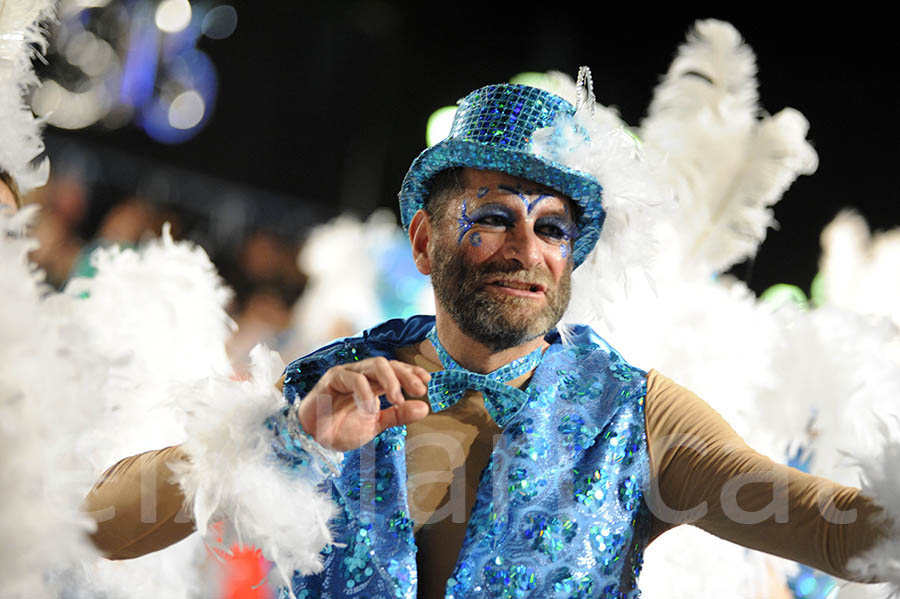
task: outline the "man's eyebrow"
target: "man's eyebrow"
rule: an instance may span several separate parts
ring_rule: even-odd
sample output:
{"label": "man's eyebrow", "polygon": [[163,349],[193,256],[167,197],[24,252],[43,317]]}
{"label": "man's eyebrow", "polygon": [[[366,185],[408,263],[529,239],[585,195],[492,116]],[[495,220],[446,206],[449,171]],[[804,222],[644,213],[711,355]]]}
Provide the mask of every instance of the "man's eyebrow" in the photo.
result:
{"label": "man's eyebrow", "polygon": [[470,216],[476,215],[480,216],[488,212],[496,212],[501,211],[505,214],[510,215],[511,211],[510,207],[503,203],[498,201],[492,201],[481,205],[472,210]]}
{"label": "man's eyebrow", "polygon": [[543,214],[537,220],[550,219],[558,219],[566,223],[574,225],[575,221],[571,218],[570,213],[566,210],[553,210]]}
{"label": "man's eyebrow", "polygon": [[500,183],[497,187],[498,190],[514,195],[515,195],[525,202],[527,202],[526,196],[517,189]]}

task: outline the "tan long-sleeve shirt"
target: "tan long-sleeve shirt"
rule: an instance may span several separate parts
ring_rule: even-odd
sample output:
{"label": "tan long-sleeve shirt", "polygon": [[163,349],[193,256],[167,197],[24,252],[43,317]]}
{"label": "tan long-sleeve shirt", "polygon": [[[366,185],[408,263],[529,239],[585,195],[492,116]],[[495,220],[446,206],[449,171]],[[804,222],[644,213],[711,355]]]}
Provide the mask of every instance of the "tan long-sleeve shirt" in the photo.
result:
{"label": "tan long-sleeve shirt", "polygon": [[[646,497],[654,517],[651,539],[680,523],[691,523],[724,539],[806,564],[842,578],[852,578],[845,568],[848,559],[870,548],[882,535],[878,517],[882,510],[857,490],[780,465],[753,451],[713,409],[695,395],[655,371],[649,371],[645,413],[652,485]],[[480,394],[471,391],[455,406],[408,426],[407,449],[408,486],[411,515],[415,523],[420,596],[442,596],[444,584],[453,569],[480,478],[500,430],[487,413]],[[128,559],[161,549],[186,537],[194,526],[184,514],[181,489],[171,481],[169,463],[188,458],[177,446],[126,458],[106,471],[85,500],[84,509],[94,514],[99,526],[91,539],[110,559]],[[433,371],[441,368],[414,347],[398,349],[397,358]],[[454,484],[464,485],[465,495],[462,518],[445,511]],[[421,440],[434,433],[452,436],[461,451],[453,452]],[[145,504],[152,497],[155,518],[148,518]],[[521,387],[527,386],[530,374],[509,383]]]}

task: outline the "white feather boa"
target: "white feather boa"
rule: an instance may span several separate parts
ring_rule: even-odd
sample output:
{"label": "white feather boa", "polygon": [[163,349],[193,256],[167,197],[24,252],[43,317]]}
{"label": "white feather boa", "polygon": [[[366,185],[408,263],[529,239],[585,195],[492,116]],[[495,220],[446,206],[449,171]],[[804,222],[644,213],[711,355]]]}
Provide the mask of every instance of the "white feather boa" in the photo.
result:
{"label": "white feather boa", "polygon": [[307,574],[320,571],[322,567],[319,551],[332,541],[326,522],[336,513],[329,494],[316,490],[316,479],[289,470],[272,458],[272,432],[262,424],[270,417],[278,417],[285,403],[274,386],[284,366],[276,353],[257,346],[251,353],[251,381],[236,382],[226,377],[211,377],[201,384],[182,390],[183,399],[189,407],[187,417],[188,441],[182,446],[191,457],[190,464],[177,465],[178,481],[191,505],[198,530],[213,538],[219,534],[208,535],[208,524],[224,517],[228,536],[241,543],[254,545],[262,550],[264,556],[275,563],[273,583],[289,585],[294,570]]}
{"label": "white feather boa", "polygon": [[7,0],[0,3],[0,124],[0,168],[12,175],[22,193],[44,184],[49,174],[49,161],[45,159],[35,164],[31,162],[44,151],[44,146],[41,136],[41,122],[35,118],[26,100],[27,94],[38,82],[31,63],[33,56],[44,51],[46,47],[46,31],[42,24],[55,16],[56,0]]}
{"label": "white feather boa", "polygon": [[858,460],[861,476],[863,494],[871,498],[884,509],[884,515],[878,525],[884,535],[881,541],[868,551],[851,559],[848,563],[848,570],[863,579],[878,580],[888,584],[891,597],[900,597],[900,420],[892,419],[892,421],[880,421],[880,429],[883,444],[879,454]]}
{"label": "white feather boa", "polygon": [[85,484],[93,478],[84,454],[78,450],[79,433],[93,423],[101,411],[95,400],[96,382],[109,374],[102,357],[93,352],[88,341],[90,331],[68,310],[68,299],[53,295],[42,283],[43,274],[28,263],[26,253],[36,245],[33,240],[15,235],[34,212],[29,209],[10,219],[0,213],[0,342],[0,488],[4,489],[0,510],[0,597],[43,597],[56,595],[51,574],[82,558],[97,555],[86,536],[93,523],[79,509]]}

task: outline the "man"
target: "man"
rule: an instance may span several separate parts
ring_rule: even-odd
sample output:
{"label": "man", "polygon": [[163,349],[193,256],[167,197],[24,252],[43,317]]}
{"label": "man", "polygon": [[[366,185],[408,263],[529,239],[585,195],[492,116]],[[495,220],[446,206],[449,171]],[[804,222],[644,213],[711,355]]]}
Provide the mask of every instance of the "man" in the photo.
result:
{"label": "man", "polygon": [[[667,529],[687,521],[734,542],[807,563],[840,576],[865,578],[848,570],[847,563],[875,545],[883,534],[871,518],[883,510],[859,492],[779,466],[752,451],[705,403],[656,372],[635,369],[585,326],[555,329],[569,301],[571,271],[584,261],[598,240],[604,220],[601,183],[590,175],[535,150],[537,134],[563,145],[585,134],[571,124],[574,107],[557,96],[522,85],[495,85],[475,91],[462,101],[449,138],[419,155],[407,175],[400,196],[402,218],[419,272],[432,276],[437,315],[385,322],[356,337],[341,339],[286,367],[283,392],[291,406],[273,422],[275,455],[301,475],[328,471],[324,488],[339,510],[330,524],[335,542],[322,550],[323,571],[293,578],[291,592],[299,597],[527,597],[635,597],[644,546]],[[131,557],[165,546],[190,532],[190,523],[175,524],[183,499],[161,474],[163,523],[142,527],[124,516],[100,523],[94,541],[112,557]],[[136,503],[118,499],[119,481],[132,477],[141,462],[186,458],[176,447],[129,459],[110,469],[85,503],[88,510]]]}

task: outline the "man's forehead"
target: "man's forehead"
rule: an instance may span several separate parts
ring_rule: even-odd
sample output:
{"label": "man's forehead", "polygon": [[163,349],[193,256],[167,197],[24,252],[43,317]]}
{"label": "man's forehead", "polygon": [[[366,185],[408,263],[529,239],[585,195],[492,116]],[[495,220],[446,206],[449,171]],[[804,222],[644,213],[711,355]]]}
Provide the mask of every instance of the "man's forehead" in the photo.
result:
{"label": "man's forehead", "polygon": [[463,171],[463,180],[465,188],[469,191],[474,191],[476,196],[481,197],[490,193],[511,193],[516,192],[530,195],[540,194],[550,198],[557,198],[567,205],[571,204],[571,200],[566,196],[542,184],[520,177],[497,171],[480,170],[466,167]]}

